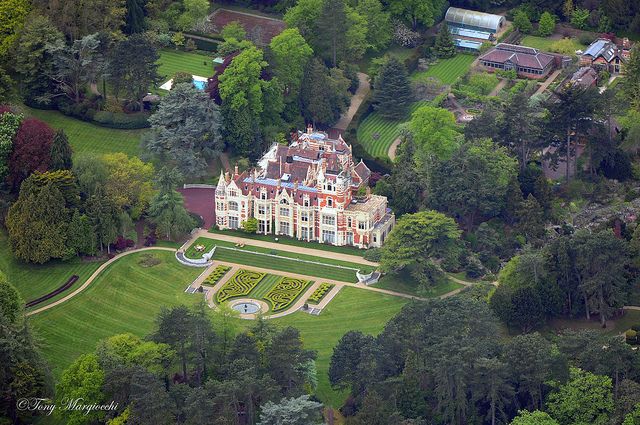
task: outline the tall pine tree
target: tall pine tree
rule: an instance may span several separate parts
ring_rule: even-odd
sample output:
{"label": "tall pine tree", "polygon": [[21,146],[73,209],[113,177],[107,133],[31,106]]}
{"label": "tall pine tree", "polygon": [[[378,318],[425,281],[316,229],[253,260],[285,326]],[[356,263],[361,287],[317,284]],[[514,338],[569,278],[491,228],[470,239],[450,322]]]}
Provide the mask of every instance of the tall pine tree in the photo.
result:
{"label": "tall pine tree", "polygon": [[447,24],[445,20],[442,23],[435,42],[434,49],[438,57],[443,58],[447,58],[455,56],[455,45]]}
{"label": "tall pine tree", "polygon": [[51,155],[50,170],[68,170],[72,168],[72,150],[67,137],[63,129],[56,130],[51,147]]}
{"label": "tall pine tree", "polygon": [[412,99],[412,95],[407,72],[405,66],[392,56],[388,60],[381,69],[375,81],[375,90],[373,98],[373,106],[384,118],[398,120],[405,117],[410,103]]}

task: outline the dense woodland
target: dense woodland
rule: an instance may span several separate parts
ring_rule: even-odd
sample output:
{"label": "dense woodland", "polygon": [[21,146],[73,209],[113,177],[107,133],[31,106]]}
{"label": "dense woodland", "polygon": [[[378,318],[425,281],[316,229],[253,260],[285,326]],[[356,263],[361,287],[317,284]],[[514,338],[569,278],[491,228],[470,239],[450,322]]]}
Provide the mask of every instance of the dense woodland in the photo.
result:
{"label": "dense woodland", "polygon": [[[525,425],[640,424],[640,358],[637,350],[639,323],[623,335],[607,333],[612,322],[621,318],[624,306],[639,305],[640,235],[637,206],[640,195],[640,46],[633,47],[622,78],[606,89],[558,86],[549,97],[534,95],[535,86],[505,74],[511,84],[505,95],[486,102],[474,121],[460,126],[441,93],[410,113],[410,106],[432,88],[409,79],[418,59],[437,60],[457,55],[449,31],[436,30],[448,5],[506,13],[520,32],[551,35],[559,24],[565,29],[640,38],[640,2],[617,0],[451,0],[310,0],[236,1],[223,3],[278,14],[288,27],[265,45],[234,22],[216,34],[217,52],[227,59],[205,91],[196,90],[188,73],[175,74],[173,88],[150,107],[144,99],[161,81],[158,62],[162,49],[196,50],[191,34],[204,34],[211,6],[207,0],[5,0],[0,3],[0,197],[0,217],[13,256],[21,262],[37,265],[80,258],[105,259],[139,242],[152,245],[159,239],[178,240],[199,224],[176,189],[185,181],[208,177],[210,164],[224,151],[246,169],[273,143],[287,143],[292,133],[309,125],[328,130],[346,109],[358,86],[358,71],[368,72],[374,90],[364,105],[387,119],[405,121],[395,162],[366,158],[374,172],[370,184],[374,193],[386,196],[399,221],[383,247],[364,254],[386,273],[403,273],[419,296],[454,273],[476,283],[452,298],[409,302],[376,336],[348,331],[333,350],[328,376],[333,388],[346,394],[341,405],[327,406],[315,398],[317,353],[306,348],[298,330],[258,320],[243,328],[226,308],[211,313],[206,306],[165,308],[155,320],[155,331],[145,337],[121,333],[100,341],[94,352],[81,355],[55,383],[11,278],[0,273],[0,424],[30,424],[35,420],[31,411],[16,409],[19,398],[48,397],[57,401],[79,396],[96,403],[118,402],[118,408],[108,412],[55,412],[59,421],[71,424],[215,424],[306,425],[323,423],[323,411],[332,406],[344,424],[502,424]],[[66,133],[25,112],[26,105],[120,130],[147,128],[140,140],[142,154],[73,152]],[[551,321],[598,322],[600,330],[552,332]],[[452,92],[466,95],[487,81],[473,75],[454,85]],[[543,173],[543,164],[568,165],[564,177],[552,183]],[[407,60],[385,52],[398,48],[413,49]],[[344,137],[360,151],[353,127]]]}

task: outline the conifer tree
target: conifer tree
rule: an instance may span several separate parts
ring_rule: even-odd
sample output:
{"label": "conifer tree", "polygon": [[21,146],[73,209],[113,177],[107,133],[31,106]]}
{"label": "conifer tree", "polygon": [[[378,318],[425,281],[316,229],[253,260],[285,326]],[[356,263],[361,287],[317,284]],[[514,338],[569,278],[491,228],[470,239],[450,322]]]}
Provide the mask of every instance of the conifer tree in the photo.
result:
{"label": "conifer tree", "polygon": [[50,170],[61,170],[65,169],[68,170],[72,168],[72,150],[67,137],[63,129],[56,130],[51,147],[51,157]]}
{"label": "conifer tree", "polygon": [[412,95],[407,72],[406,67],[394,57],[390,57],[381,69],[375,81],[375,90],[373,98],[373,103],[374,107],[384,118],[397,120],[405,117],[410,103],[412,99]]}
{"label": "conifer tree", "polygon": [[443,58],[447,58],[455,56],[455,45],[447,24],[446,21],[443,21],[439,31],[435,42],[434,49],[438,57]]}
{"label": "conifer tree", "polygon": [[636,44],[631,51],[630,57],[625,65],[624,69],[625,77],[622,82],[623,86],[623,93],[634,110],[640,111],[640,47]]}

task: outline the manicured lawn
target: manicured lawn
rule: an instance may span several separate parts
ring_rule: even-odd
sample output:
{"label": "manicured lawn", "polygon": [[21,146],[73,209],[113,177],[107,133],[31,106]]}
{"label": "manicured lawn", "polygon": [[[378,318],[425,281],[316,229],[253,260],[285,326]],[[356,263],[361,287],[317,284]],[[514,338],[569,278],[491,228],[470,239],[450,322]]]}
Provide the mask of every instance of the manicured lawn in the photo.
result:
{"label": "manicured lawn", "polygon": [[[355,270],[359,269],[366,270],[372,269],[372,266],[333,259],[330,256],[322,257],[281,250],[277,250],[245,244],[242,248],[236,247],[235,243],[231,242],[207,238],[205,237],[200,237],[187,249],[187,253],[191,250],[195,252],[194,245],[205,245],[205,251],[208,252],[213,246],[226,247],[238,249],[245,251],[274,255],[282,257],[291,258],[322,263],[329,265],[336,265],[350,268]],[[299,267],[305,267],[307,263],[300,264]],[[198,254],[193,254],[194,258],[198,258]],[[291,270],[293,273],[298,271]]]}
{"label": "manicured lawn", "polygon": [[142,134],[148,130],[144,129],[138,130],[121,130],[102,127],[67,116],[57,111],[49,110],[41,110],[24,107],[26,114],[33,116],[44,121],[56,129],[64,129],[69,139],[74,154],[87,153],[103,154],[117,152],[123,152],[130,156],[136,156],[140,154],[140,142]]}
{"label": "manicured lawn", "polygon": [[[521,40],[520,45],[535,48],[544,51],[551,52],[551,45],[560,40],[544,37],[540,37],[531,35],[527,35]],[[575,50],[583,49],[584,47],[576,38],[572,38],[573,45]]]}
{"label": "manicured lawn", "polygon": [[58,261],[53,261],[43,265],[24,264],[12,256],[8,241],[8,236],[4,231],[0,231],[0,269],[17,289],[25,302],[29,301],[51,292],[64,284],[74,274],[80,276],[73,286],[62,293],[36,306],[41,307],[67,295],[84,283],[89,276],[99,267],[102,262],[85,262],[77,258],[66,262]]}
{"label": "manicured lawn", "polygon": [[[362,121],[357,130],[357,137],[358,141],[371,156],[378,158],[387,158],[389,148],[395,140],[400,134],[400,130],[405,121],[400,121],[388,120],[384,118],[377,112],[372,112]],[[428,102],[415,102],[411,107],[406,119],[409,119],[411,113],[421,106],[430,104]]]}
{"label": "manicured lawn", "polygon": [[[277,236],[278,240],[277,243],[282,244],[309,248],[313,249],[352,255],[359,256],[363,256],[366,250],[350,246],[338,246],[304,241],[284,236]],[[276,243],[274,235],[268,235],[252,233],[247,233],[237,230],[218,230],[212,227],[208,232],[216,234],[223,234],[242,238],[260,240],[262,241]]]}
{"label": "manicured lawn", "polygon": [[382,277],[379,282],[371,286],[379,288],[386,289],[413,295],[424,297],[437,297],[452,291],[463,287],[463,285],[448,279],[446,283],[439,284],[432,287],[426,292],[418,292],[418,284],[410,274],[408,271],[404,270],[399,273],[389,273]]}
{"label": "manicured lawn", "polygon": [[302,274],[309,276],[323,278],[355,283],[357,280],[354,270],[344,269],[334,267],[328,264],[320,264],[302,263],[292,259],[276,257],[272,257],[254,254],[249,251],[239,251],[226,249],[219,247],[215,252],[213,259],[262,268],[286,272]]}
{"label": "manicured lawn", "polygon": [[[200,297],[183,293],[185,286],[200,273],[200,269],[182,266],[176,262],[172,252],[157,251],[153,254],[161,259],[162,263],[148,269],[138,265],[139,254],[132,254],[117,261],[81,294],[60,306],[34,316],[29,319],[42,341],[43,352],[53,368],[54,376],[59,378],[61,373],[78,355],[93,351],[99,340],[119,333],[130,332],[139,336],[146,336],[154,330],[156,317],[162,306],[191,305],[199,301]],[[345,394],[333,391],[329,385],[327,373],[333,348],[343,334],[350,330],[359,330],[366,333],[377,334],[408,300],[355,288],[343,288],[319,317],[299,312],[272,321],[278,326],[294,326],[300,330],[306,347],[318,351],[317,361],[319,385],[317,392],[319,398],[337,408],[341,405]],[[246,328],[254,322],[237,319],[239,328]]]}
{"label": "manicured lawn", "polygon": [[162,306],[191,305],[200,300],[201,296],[184,294],[184,288],[201,273],[201,269],[179,265],[172,252],[162,251],[152,251],[155,256],[162,260],[161,264],[147,268],[141,267],[137,262],[144,253],[128,255],[120,259],[107,268],[85,291],[65,303],[31,317],[30,321],[36,329],[38,336],[43,340],[42,349],[45,356],[50,362],[56,378],[78,355],[93,351],[98,340],[120,333],[129,332],[141,336],[145,336],[153,331],[155,319]]}
{"label": "manicured lawn", "polygon": [[278,282],[282,280],[282,276],[270,274],[267,274],[254,289],[250,293],[247,298],[249,298],[261,300]]}
{"label": "manicured lawn", "polygon": [[212,62],[214,55],[205,55],[198,53],[187,52],[175,50],[163,49],[160,54],[158,73],[163,77],[161,84],[170,79],[178,72],[184,72],[203,77],[208,77],[212,76],[214,72]]}
{"label": "manicured lawn", "polygon": [[[198,259],[202,258],[202,255],[209,252],[217,243],[222,241],[218,241],[211,239],[200,237],[185,250],[185,257],[193,259]],[[199,252],[194,248],[198,245],[201,245],[205,247],[203,251]]]}
{"label": "manicured lawn", "polygon": [[428,70],[416,72],[411,75],[411,79],[414,81],[419,81],[430,77],[434,77],[440,80],[444,84],[452,85],[459,78],[467,73],[476,56],[467,54],[457,54],[456,56],[446,59],[441,59],[434,65],[430,66]]}
{"label": "manicured lawn", "polygon": [[388,320],[395,316],[408,300],[398,297],[389,296],[356,288],[344,287],[322,312],[319,316],[313,316],[303,312],[297,312],[278,319],[273,319],[274,323],[284,326],[292,326],[300,330],[306,348],[316,350],[318,354],[316,361],[318,381],[318,387],[316,393],[320,400],[336,408],[341,406],[347,393],[333,390],[329,384],[328,371],[333,348],[344,334],[351,330],[358,330],[368,334],[377,334],[381,332]]}

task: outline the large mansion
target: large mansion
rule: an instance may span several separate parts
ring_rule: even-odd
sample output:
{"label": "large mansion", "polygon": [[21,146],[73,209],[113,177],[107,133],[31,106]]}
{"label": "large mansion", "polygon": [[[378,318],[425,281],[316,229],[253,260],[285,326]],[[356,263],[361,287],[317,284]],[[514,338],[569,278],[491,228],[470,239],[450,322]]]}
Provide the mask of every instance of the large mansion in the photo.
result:
{"label": "large mansion", "polygon": [[395,223],[395,216],[387,206],[387,198],[371,194],[367,184],[371,173],[363,162],[354,163],[351,147],[339,136],[337,140],[328,138],[326,133],[315,131],[310,126],[306,132],[298,132],[298,138],[288,146],[275,144],[262,158],[255,169],[239,173],[237,167],[233,173],[221,174],[215,193],[216,225],[221,229],[237,229],[249,218],[256,218],[258,222],[258,233],[284,235],[302,240],[315,241],[336,245],[351,245],[364,248],[381,246]]}

